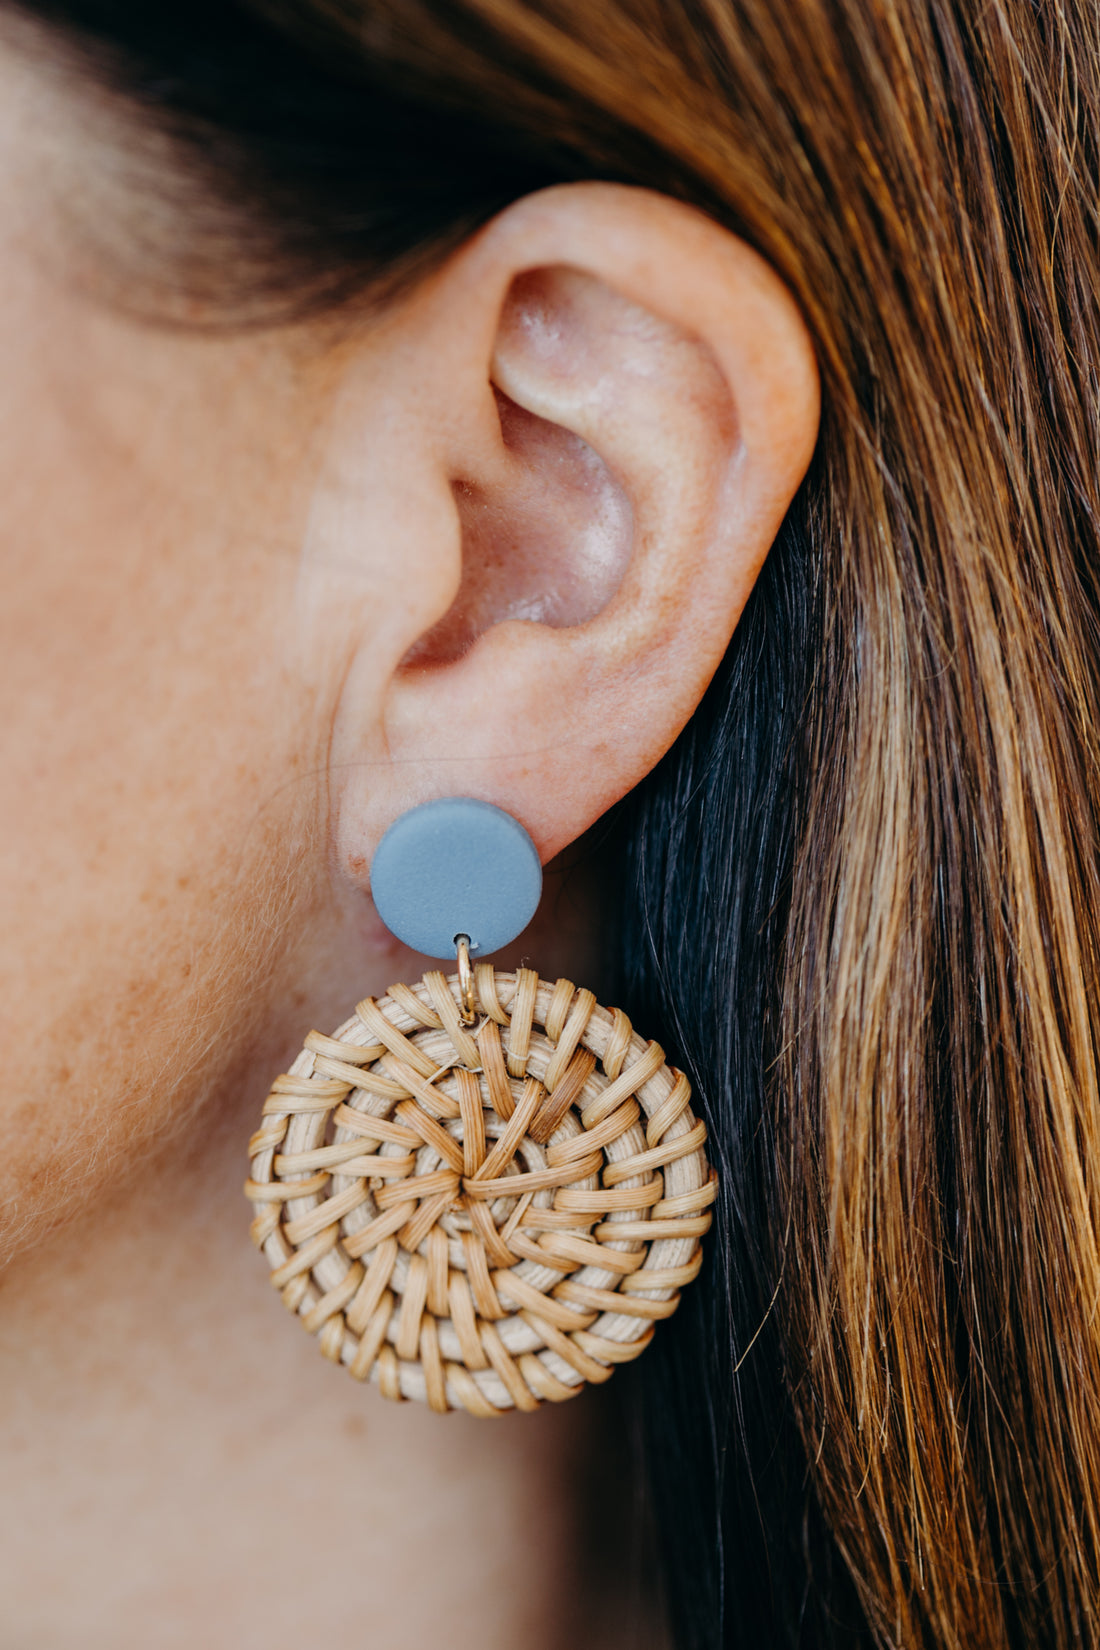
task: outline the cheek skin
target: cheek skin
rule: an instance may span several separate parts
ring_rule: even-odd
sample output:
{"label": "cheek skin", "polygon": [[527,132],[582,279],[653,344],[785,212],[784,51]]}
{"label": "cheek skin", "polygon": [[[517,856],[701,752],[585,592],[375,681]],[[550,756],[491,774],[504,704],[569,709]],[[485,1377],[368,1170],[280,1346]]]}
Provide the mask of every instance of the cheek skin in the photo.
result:
{"label": "cheek skin", "polygon": [[293,629],[300,539],[308,503],[302,455],[317,387],[283,341],[202,339],[136,326],[51,279],[31,253],[5,243],[0,221],[0,549],[5,574],[0,612],[0,722],[4,773],[0,806],[0,1028],[6,1073],[0,1115],[0,1257],[107,1184],[123,1157],[132,1165],[237,1078],[252,1057],[276,1057],[272,1017],[294,991],[290,983],[339,928],[324,879],[327,802],[325,780],[329,684],[305,673]]}

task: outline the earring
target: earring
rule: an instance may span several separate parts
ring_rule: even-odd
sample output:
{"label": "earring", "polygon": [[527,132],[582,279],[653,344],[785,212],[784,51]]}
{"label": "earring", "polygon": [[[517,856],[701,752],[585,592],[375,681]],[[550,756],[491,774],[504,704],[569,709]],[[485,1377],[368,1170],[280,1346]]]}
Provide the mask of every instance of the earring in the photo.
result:
{"label": "earring", "polygon": [[438,970],[362,1003],[332,1037],[310,1032],[289,1073],[275,1079],[250,1145],[252,1236],[272,1267],[272,1281],[327,1357],[393,1399],[408,1398],[485,1417],[569,1398],[640,1354],[698,1272],[717,1183],[704,1155],[705,1125],[690,1112],[690,1085],[655,1042],[640,1039],[622,1010],[601,1008],[592,992],[521,967],[513,976],[480,959],[514,940],[534,915],[542,883],[538,853],[521,824],[488,803],[459,797],[426,803],[401,816],[381,840],[371,868],[372,897],[386,926],[416,951],[457,962],[449,978]]}

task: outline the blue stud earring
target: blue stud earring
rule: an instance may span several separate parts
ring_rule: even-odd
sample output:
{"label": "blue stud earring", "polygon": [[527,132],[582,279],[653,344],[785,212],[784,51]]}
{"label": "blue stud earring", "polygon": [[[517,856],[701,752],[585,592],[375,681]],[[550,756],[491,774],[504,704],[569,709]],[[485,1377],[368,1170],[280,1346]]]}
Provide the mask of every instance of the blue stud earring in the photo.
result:
{"label": "blue stud earring", "polygon": [[470,798],[443,798],[416,807],[396,820],[378,846],[371,869],[372,896],[384,923],[413,950],[456,962],[453,975],[430,969],[416,985],[396,984],[380,1000],[366,998],[332,1037],[311,1031],[289,1072],[275,1079],[249,1147],[253,1237],[288,1308],[317,1336],[324,1355],[389,1396],[486,1416],[567,1399],[641,1353],[699,1269],[717,1183],[705,1157],[705,1125],[690,1112],[691,1085],[618,1009],[605,1009],[570,980],[543,981],[534,970],[500,971],[487,959],[525,930],[538,904],[542,873],[537,850],[521,824],[491,804]]}
{"label": "blue stud earring", "polygon": [[473,1021],[471,958],[488,956],[509,944],[526,929],[537,908],[543,882],[538,851],[524,827],[510,815],[489,803],[469,798],[443,798],[420,805],[400,816],[383,836],[371,866],[371,892],[378,913],[389,930],[413,950],[435,958],[457,958],[464,1016]]}

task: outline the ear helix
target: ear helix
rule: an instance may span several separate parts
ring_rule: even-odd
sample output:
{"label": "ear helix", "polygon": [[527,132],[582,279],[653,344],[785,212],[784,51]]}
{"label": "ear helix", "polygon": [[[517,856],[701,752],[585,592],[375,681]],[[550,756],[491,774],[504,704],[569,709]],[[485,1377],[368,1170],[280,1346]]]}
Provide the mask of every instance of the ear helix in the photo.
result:
{"label": "ear helix", "polygon": [[518,822],[483,800],[446,797],[402,814],[382,839],[371,868],[372,893],[380,915],[402,941],[431,956],[458,958],[456,975],[429,970],[416,985],[394,984],[380,1000],[366,998],[332,1037],[311,1031],[289,1074],[276,1078],[250,1146],[252,1231],[286,1304],[319,1339],[322,1353],[389,1397],[419,1399],[440,1412],[459,1407],[482,1417],[566,1399],[640,1353],[698,1271],[717,1183],[704,1155],[705,1126],[691,1115],[689,1083],[618,1009],[607,1010],[569,980],[543,981],[533,969],[502,973],[484,958],[522,933],[538,904],[542,869],[532,840]]}

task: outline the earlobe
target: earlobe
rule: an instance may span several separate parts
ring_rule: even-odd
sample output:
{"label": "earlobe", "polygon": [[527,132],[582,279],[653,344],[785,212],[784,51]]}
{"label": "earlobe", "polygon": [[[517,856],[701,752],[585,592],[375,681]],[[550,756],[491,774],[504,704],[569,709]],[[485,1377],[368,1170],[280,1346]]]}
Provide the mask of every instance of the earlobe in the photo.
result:
{"label": "earlobe", "polygon": [[[438,453],[448,472],[425,480],[450,487],[462,556],[457,598],[411,644],[386,686],[382,711],[392,787],[377,767],[347,783],[340,814],[341,845],[361,859],[397,812],[414,800],[449,794],[482,796],[525,822],[545,859],[574,839],[646,773],[674,740],[704,693],[812,452],[818,420],[818,387],[812,349],[799,313],[779,280],[748,247],[693,211],[642,191],[586,185],[556,189],[512,208],[437,277],[427,297],[431,321],[416,336],[447,341],[422,368],[445,402]],[[341,726],[345,737],[370,743],[352,704]]]}

